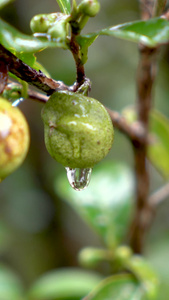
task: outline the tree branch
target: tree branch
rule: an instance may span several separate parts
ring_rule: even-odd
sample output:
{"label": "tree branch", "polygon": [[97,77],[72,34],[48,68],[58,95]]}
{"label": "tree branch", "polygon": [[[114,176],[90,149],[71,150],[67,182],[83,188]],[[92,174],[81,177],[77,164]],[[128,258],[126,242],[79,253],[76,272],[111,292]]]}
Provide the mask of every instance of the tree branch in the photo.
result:
{"label": "tree branch", "polygon": [[29,66],[19,59],[13,54],[6,49],[1,45],[0,46],[0,59],[7,65],[8,69],[11,73],[15,75],[19,78],[36,87],[43,91],[49,95],[53,93],[54,91],[59,90],[67,90],[71,89],[70,87],[66,86],[63,82],[59,81],[56,81],[51,78],[46,77],[40,70],[39,72]]}
{"label": "tree branch", "polygon": [[85,76],[85,72],[84,65],[83,65],[80,53],[80,47],[78,43],[76,42],[76,38],[79,33],[79,31],[78,24],[76,22],[72,22],[71,25],[71,36],[70,45],[70,49],[74,58],[74,59],[76,66],[76,72],[77,76],[76,78],[77,84],[77,88],[81,86],[84,82],[86,77]]}
{"label": "tree branch", "polygon": [[[143,251],[145,235],[148,228],[151,222],[154,212],[150,202],[147,201],[149,192],[149,174],[147,164],[147,139],[145,139],[145,143],[140,144],[140,141],[133,142],[133,146],[135,162],[136,184],[136,205],[134,218],[130,230],[130,244],[132,248],[135,253],[142,253]],[[152,104],[152,92],[153,84],[155,79],[156,71],[156,58],[157,50],[156,48],[152,49],[141,45],[140,50],[140,60],[138,68],[137,85],[137,90],[138,98],[137,105],[138,121],[141,123],[145,130],[146,136],[148,139],[149,121],[149,117]]]}

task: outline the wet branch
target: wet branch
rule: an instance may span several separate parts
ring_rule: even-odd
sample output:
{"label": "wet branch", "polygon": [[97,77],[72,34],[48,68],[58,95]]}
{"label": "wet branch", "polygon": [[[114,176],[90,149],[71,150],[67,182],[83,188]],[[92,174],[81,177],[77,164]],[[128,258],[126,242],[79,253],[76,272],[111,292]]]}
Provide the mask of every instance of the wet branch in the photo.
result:
{"label": "wet branch", "polygon": [[56,81],[51,78],[46,77],[41,71],[38,71],[32,68],[19,59],[13,54],[6,49],[1,45],[0,46],[0,60],[4,62],[8,68],[8,71],[15,75],[19,78],[36,87],[49,95],[53,93],[56,90],[67,90],[70,88],[64,84],[64,83],[60,81]]}

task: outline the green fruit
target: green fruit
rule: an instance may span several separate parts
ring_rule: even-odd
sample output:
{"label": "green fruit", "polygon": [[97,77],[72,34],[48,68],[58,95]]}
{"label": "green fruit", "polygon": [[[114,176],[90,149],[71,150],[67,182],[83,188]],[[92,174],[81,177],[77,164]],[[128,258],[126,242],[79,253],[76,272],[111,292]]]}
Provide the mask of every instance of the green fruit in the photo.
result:
{"label": "green fruit", "polygon": [[87,16],[91,17],[95,17],[98,13],[100,9],[100,3],[96,0],[84,0],[80,3],[79,8],[79,12],[80,12]]}
{"label": "green fruit", "polygon": [[42,117],[45,128],[45,143],[48,151],[52,157],[66,167],[73,168],[91,168],[105,157],[109,151],[112,145],[114,132],[112,122],[108,113],[104,106],[98,101],[80,94],[65,91],[63,92],[56,92],[52,94],[42,110]]}
{"label": "green fruit", "polygon": [[31,19],[30,23],[30,27],[33,33],[38,32],[47,33],[48,30],[51,25],[50,26],[50,21],[47,14],[38,14],[40,15],[36,15]]}
{"label": "green fruit", "polygon": [[55,26],[56,23],[60,23],[61,22],[62,24],[67,22],[67,20],[69,17],[70,16],[63,13],[52,13],[50,14],[42,14],[36,15],[31,19],[30,23],[30,27],[33,33],[47,33],[51,34],[48,31],[54,26]]}
{"label": "green fruit", "polygon": [[52,37],[50,38],[58,38],[65,39],[66,37],[66,24],[63,22],[56,22],[54,26],[53,26],[48,30],[48,34]]}
{"label": "green fruit", "polygon": [[12,106],[12,104],[4,98],[0,97],[0,181],[6,177],[16,169],[22,163],[26,156],[28,150],[29,144],[29,131],[27,123],[24,116],[18,108]]}

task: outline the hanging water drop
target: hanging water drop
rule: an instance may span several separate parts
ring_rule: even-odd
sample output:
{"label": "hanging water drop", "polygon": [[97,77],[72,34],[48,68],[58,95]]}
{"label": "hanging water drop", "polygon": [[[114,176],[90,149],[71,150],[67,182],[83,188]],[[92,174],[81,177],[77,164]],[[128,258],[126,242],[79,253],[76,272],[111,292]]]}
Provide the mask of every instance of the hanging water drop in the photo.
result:
{"label": "hanging water drop", "polygon": [[80,191],[86,188],[87,187],[89,183],[91,178],[92,168],[83,168],[85,169],[75,168],[74,169],[72,168],[66,167],[67,175],[68,180],[72,188],[76,190],[76,191]]}

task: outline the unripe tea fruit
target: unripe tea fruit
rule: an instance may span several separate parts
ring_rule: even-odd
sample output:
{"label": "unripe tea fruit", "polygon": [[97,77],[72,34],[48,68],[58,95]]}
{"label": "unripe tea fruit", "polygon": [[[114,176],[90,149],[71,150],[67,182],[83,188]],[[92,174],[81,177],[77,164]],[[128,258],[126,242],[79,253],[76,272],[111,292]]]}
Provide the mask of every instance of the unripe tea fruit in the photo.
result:
{"label": "unripe tea fruit", "polygon": [[4,98],[0,97],[0,181],[6,177],[16,169],[22,163],[26,156],[29,146],[30,137],[29,136],[29,130],[27,122],[24,116],[21,111],[17,108],[12,106],[12,104]]}
{"label": "unripe tea fruit", "polygon": [[79,7],[79,11],[85,15],[91,17],[95,17],[98,13],[100,9],[100,3],[96,0],[84,0],[80,3]]}
{"label": "unripe tea fruit", "polygon": [[54,159],[66,167],[73,168],[91,168],[105,157],[109,151],[112,145],[114,132],[112,122],[108,113],[103,105],[98,101],[92,98],[87,97],[83,95],[65,91],[67,92],[54,92],[50,97],[48,101],[45,105],[42,111],[42,118],[44,123],[45,135],[45,143],[48,151]]}

